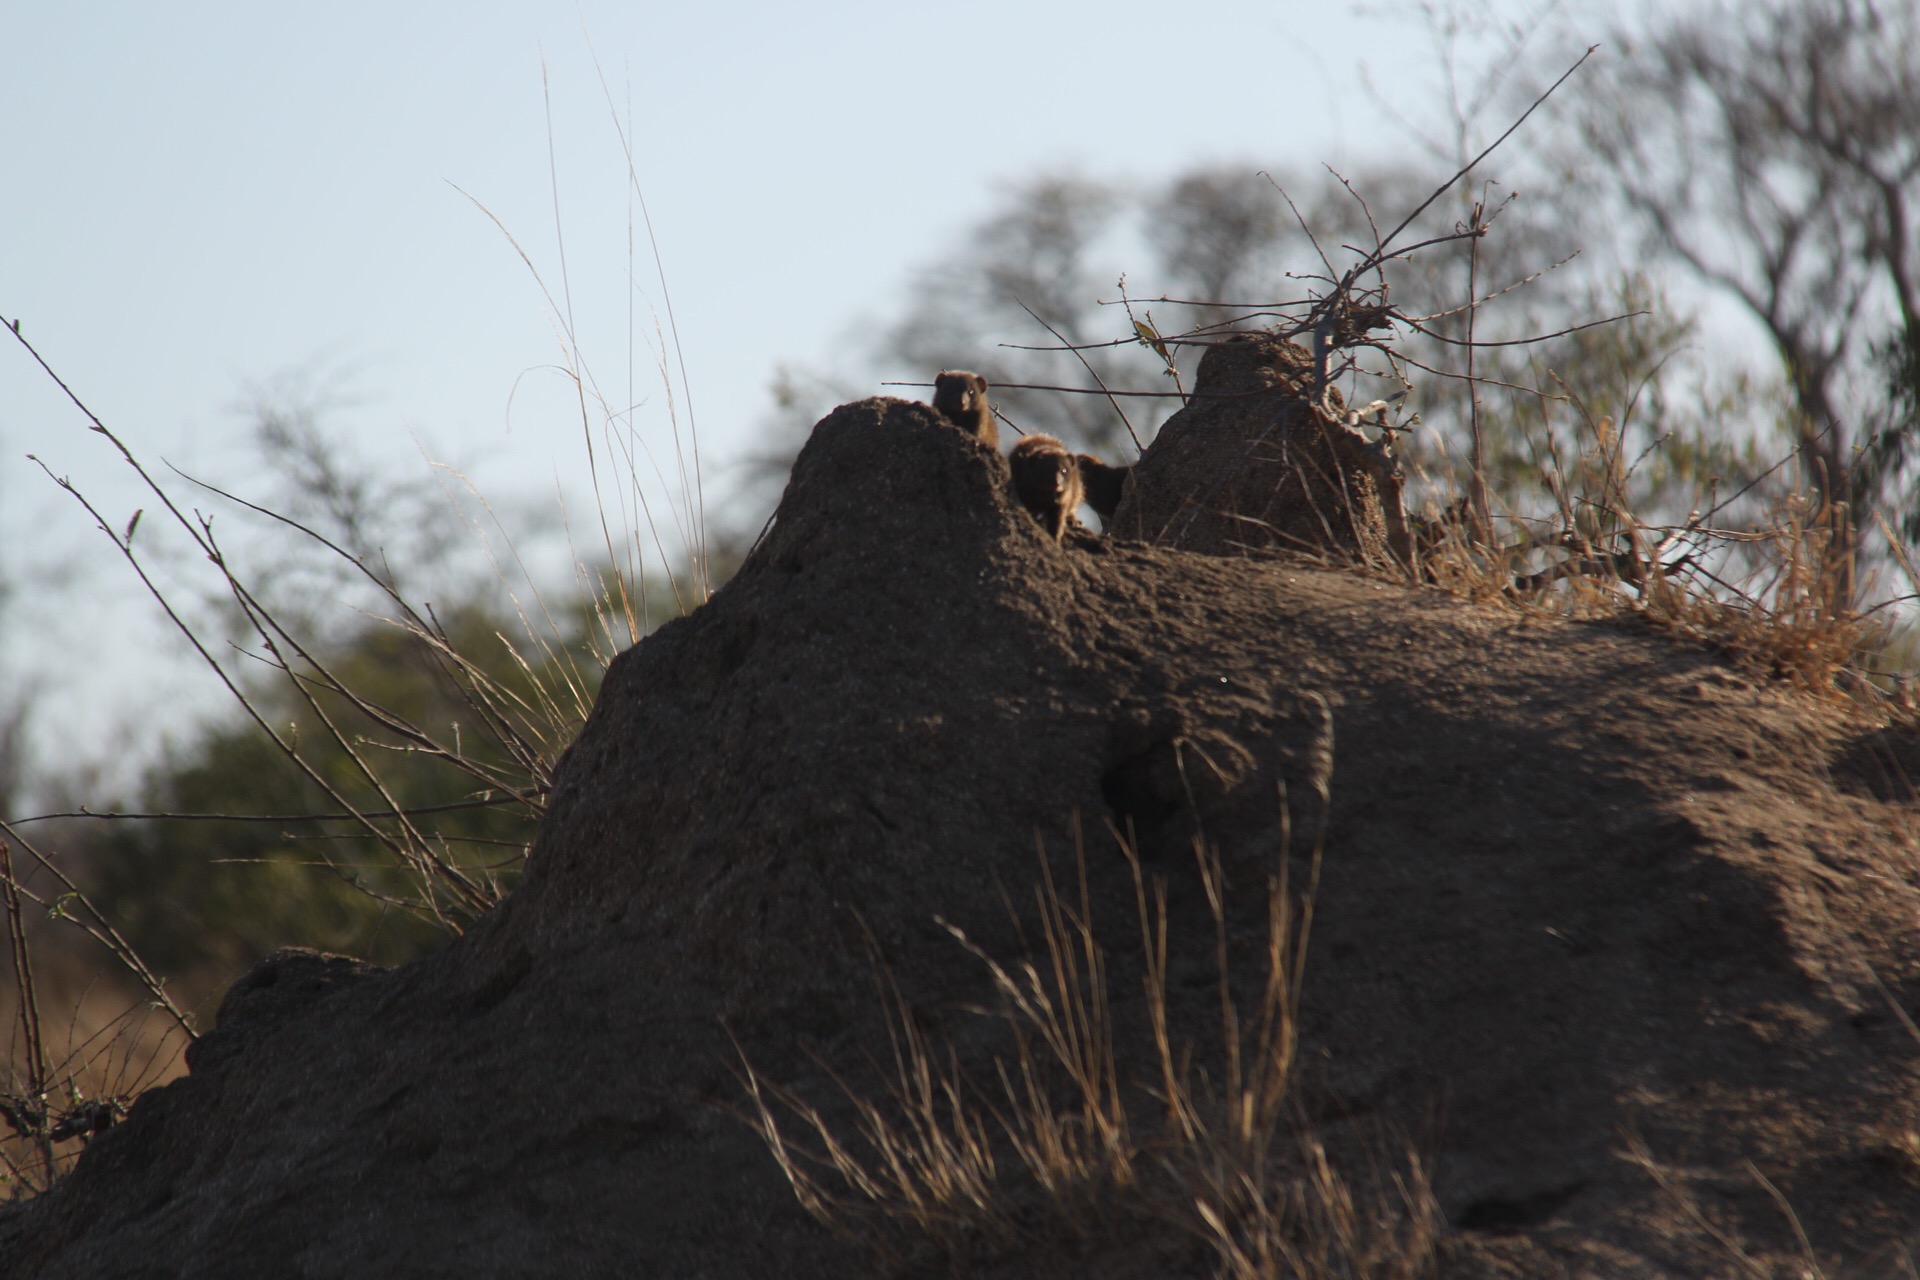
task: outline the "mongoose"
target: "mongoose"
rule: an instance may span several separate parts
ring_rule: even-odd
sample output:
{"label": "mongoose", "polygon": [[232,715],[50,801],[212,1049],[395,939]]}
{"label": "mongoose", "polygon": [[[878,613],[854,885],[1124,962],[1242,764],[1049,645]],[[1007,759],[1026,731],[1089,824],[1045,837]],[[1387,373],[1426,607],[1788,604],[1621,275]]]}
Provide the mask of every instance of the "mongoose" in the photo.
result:
{"label": "mongoose", "polygon": [[1077,454],[1077,467],[1083,485],[1085,501],[1101,516],[1104,527],[1111,524],[1130,474],[1132,467],[1109,465],[1093,454]]}
{"label": "mongoose", "polygon": [[969,371],[943,371],[936,376],[933,407],[954,424],[997,450],[998,446],[997,424],[987,396],[987,380],[980,375]]}
{"label": "mongoose", "polygon": [[1019,441],[1008,456],[1014,494],[1055,541],[1062,539],[1068,518],[1080,504],[1083,497],[1078,465],[1073,455],[1055,437],[1033,433]]}

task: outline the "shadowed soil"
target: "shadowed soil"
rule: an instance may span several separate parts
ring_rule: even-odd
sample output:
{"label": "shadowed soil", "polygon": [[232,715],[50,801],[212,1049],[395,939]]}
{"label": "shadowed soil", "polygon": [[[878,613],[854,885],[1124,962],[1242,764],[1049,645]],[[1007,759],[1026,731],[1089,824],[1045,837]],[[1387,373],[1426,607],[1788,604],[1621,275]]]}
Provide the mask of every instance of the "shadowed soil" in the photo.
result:
{"label": "shadowed soil", "polygon": [[[1301,1113],[1344,1158],[1406,1138],[1427,1163],[1449,1229],[1436,1266],[1454,1275],[1702,1275],[1736,1264],[1624,1150],[1635,1140],[1764,1266],[1788,1265],[1792,1228],[1748,1162],[1793,1206],[1824,1257],[1871,1275],[1920,1224],[1920,1051],[1887,1003],[1916,1008],[1914,807],[1892,778],[1915,757],[1910,740],[1625,626],[1541,621],[1286,558],[1234,559],[1072,534],[1057,546],[1005,494],[1005,463],[919,405],[880,398],[843,407],[815,429],[768,536],[711,602],[619,657],[563,769],[523,883],[505,905],[445,952],[395,972],[288,954],[242,982],[181,1080],[148,1094],[55,1191],[0,1218],[0,1273],[9,1276],[846,1276],[871,1269],[867,1255],[809,1220],[741,1111],[740,1059],[830,1106],[829,1067],[869,1087],[888,1046],[876,953],[925,1028],[979,1070],[1001,1043],[984,974],[937,921],[949,920],[995,956],[1024,954],[1008,908],[1031,902],[1037,839],[1063,868],[1081,819],[1094,919],[1109,948],[1122,1076],[1149,1085],[1132,876],[1105,824],[1133,825],[1148,874],[1168,884],[1175,1032],[1200,1046],[1219,1040],[1212,929],[1190,851],[1196,831],[1219,847],[1230,878],[1233,964],[1254,963],[1266,882],[1284,857],[1281,818],[1328,831],[1302,1009]],[[1168,1229],[1140,1223],[977,1262],[983,1274],[1209,1275],[1206,1249]],[[1331,813],[1302,798],[1323,697],[1336,738]]]}

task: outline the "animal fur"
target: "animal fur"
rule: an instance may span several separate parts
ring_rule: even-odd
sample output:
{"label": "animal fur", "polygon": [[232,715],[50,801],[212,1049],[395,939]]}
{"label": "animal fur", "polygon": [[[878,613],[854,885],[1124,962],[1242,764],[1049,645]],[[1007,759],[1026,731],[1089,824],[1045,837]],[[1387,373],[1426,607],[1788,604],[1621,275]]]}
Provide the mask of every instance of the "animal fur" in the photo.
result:
{"label": "animal fur", "polygon": [[1078,464],[1074,456],[1054,437],[1038,434],[1025,436],[1008,455],[1014,494],[1053,539],[1061,540],[1068,520],[1083,498]]}
{"label": "animal fur", "polygon": [[936,378],[933,407],[959,428],[997,450],[998,446],[997,424],[987,395],[987,380],[980,375],[969,371],[952,370],[939,373]]}
{"label": "animal fur", "polygon": [[1100,515],[1104,526],[1110,526],[1131,473],[1131,467],[1110,465],[1093,454],[1078,454],[1076,460],[1084,491],[1084,500]]}

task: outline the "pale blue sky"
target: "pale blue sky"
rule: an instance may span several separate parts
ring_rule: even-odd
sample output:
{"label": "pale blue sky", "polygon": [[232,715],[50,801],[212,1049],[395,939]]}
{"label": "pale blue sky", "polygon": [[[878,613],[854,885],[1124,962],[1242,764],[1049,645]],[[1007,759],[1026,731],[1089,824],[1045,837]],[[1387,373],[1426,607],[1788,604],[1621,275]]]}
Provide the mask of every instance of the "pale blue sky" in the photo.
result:
{"label": "pale blue sky", "polygon": [[[575,319],[599,377],[624,384],[628,362],[625,164],[594,61],[625,116],[673,297],[704,451],[717,465],[752,441],[776,362],[831,362],[836,341],[889,313],[914,272],[992,204],[995,184],[1065,165],[1096,175],[1149,180],[1204,161],[1336,166],[1413,151],[1359,84],[1361,66],[1410,110],[1435,101],[1428,37],[1416,22],[1355,17],[1344,7],[1297,1],[1176,6],[1133,0],[952,4],[374,3],[0,3],[0,316],[14,320],[83,397],[138,450],[241,486],[244,389],[300,367],[340,374],[355,403],[336,425],[398,466],[423,467],[419,450],[469,466],[484,489],[504,497],[582,484],[579,422],[549,365],[560,356],[548,307],[511,245],[461,191],[488,207],[559,287],[543,62]],[[95,758],[124,730],[141,747],[182,709],[218,705],[210,679],[155,656],[170,645],[107,544],[23,457],[31,451],[99,497],[116,523],[141,505],[105,449],[10,340],[0,343],[0,524],[9,575],[26,581],[0,645],[0,678],[43,687],[37,740],[51,760]],[[666,431],[663,401],[645,349],[637,352],[640,430]],[[660,299],[644,261],[640,318]]]}

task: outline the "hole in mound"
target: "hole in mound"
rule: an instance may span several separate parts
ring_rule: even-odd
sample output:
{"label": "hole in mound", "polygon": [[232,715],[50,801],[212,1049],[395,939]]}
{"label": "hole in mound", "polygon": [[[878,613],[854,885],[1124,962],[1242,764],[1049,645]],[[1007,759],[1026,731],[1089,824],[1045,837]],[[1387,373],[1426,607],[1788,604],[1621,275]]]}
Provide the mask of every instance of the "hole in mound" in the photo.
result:
{"label": "hole in mound", "polygon": [[1177,741],[1173,739],[1163,739],[1109,767],[1101,778],[1101,792],[1117,826],[1124,830],[1128,824],[1143,832],[1157,827],[1184,807],[1185,798],[1180,778]]}
{"label": "hole in mound", "polygon": [[1496,1234],[1511,1234],[1542,1223],[1553,1216],[1586,1185],[1584,1180],[1520,1197],[1487,1197],[1469,1204],[1454,1221],[1459,1229]]}
{"label": "hole in mound", "polygon": [[1833,778],[1842,790],[1888,803],[1910,804],[1920,800],[1920,734],[1911,726],[1895,726],[1869,732],[1856,739],[1836,757],[1831,766]]}

